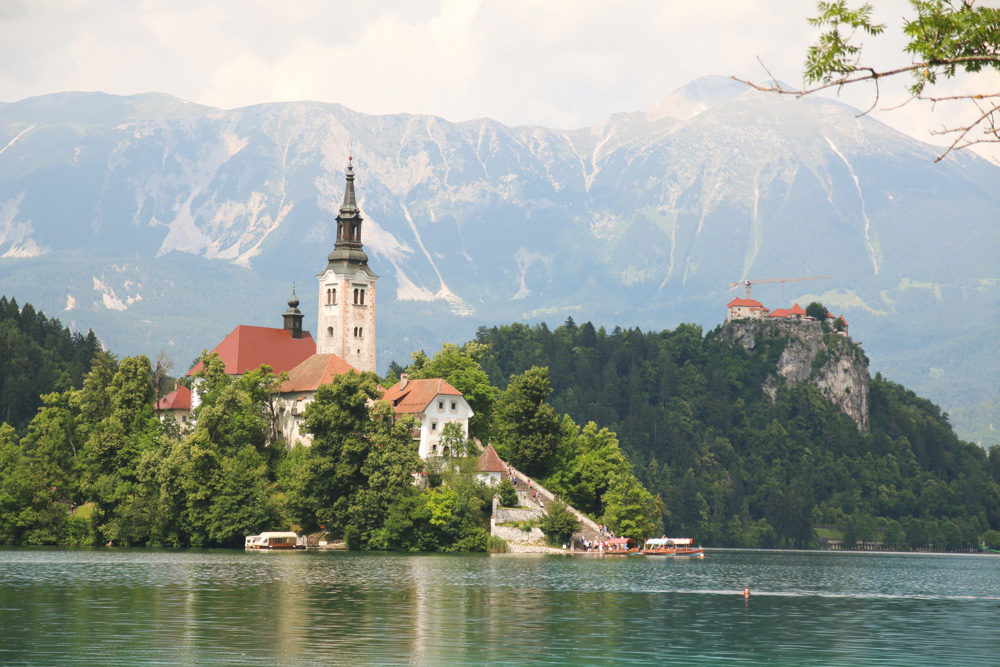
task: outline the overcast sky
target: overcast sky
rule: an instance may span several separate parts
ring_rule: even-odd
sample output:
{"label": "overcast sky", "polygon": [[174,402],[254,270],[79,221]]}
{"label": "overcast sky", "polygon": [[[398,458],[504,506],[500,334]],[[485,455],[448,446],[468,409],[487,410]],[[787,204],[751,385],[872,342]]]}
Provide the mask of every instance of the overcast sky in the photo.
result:
{"label": "overcast sky", "polygon": [[[366,113],[432,113],[455,121],[487,116],[508,124],[538,124],[566,128],[592,124],[613,112],[643,109],[695,78],[710,74],[733,75],[760,80],[767,78],[757,61],[758,55],[779,79],[800,84],[805,50],[817,34],[805,21],[815,11],[813,0],[628,0],[548,0],[537,2],[514,0],[234,0],[228,3],[205,0],[0,0],[0,101],[11,102],[31,96],[71,90],[129,94],[154,91],[213,106],[232,108],[262,102],[308,100],[336,102]],[[944,112],[913,106],[876,116],[922,140],[930,140],[927,130],[948,120]],[[874,53],[888,64],[905,64],[898,28],[909,4],[904,0],[878,0],[878,19],[889,23],[887,45]],[[868,99],[860,89],[844,100],[862,106]],[[886,85],[901,93],[906,80]],[[982,81],[961,80],[959,86],[983,85]],[[883,99],[883,106],[903,98]]]}

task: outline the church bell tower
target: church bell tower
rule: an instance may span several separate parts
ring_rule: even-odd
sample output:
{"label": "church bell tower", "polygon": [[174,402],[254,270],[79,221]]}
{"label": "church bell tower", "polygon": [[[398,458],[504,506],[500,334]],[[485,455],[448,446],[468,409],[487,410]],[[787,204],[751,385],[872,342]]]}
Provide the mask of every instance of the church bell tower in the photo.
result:
{"label": "church bell tower", "polygon": [[334,353],[359,370],[375,372],[375,283],[378,277],[367,265],[368,258],[363,249],[361,238],[362,218],[356,202],[352,158],[349,158],[346,174],[346,185],[344,199],[337,218],[337,235],[334,250],[328,255],[328,263],[324,271],[318,275],[319,285],[319,298],[317,340],[317,353]]}

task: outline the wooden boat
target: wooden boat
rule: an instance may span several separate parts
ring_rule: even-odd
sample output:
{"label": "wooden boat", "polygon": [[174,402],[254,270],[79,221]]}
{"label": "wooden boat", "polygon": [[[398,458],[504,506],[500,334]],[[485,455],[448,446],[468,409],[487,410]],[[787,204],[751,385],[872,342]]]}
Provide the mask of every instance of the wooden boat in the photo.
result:
{"label": "wooden boat", "polygon": [[263,532],[258,535],[249,535],[245,537],[245,550],[298,550],[306,548],[306,540],[305,536],[300,536],[294,532],[288,532],[272,531],[270,532]]}
{"label": "wooden boat", "polygon": [[687,558],[704,558],[704,549],[700,546],[694,546],[692,538],[672,538],[662,537],[660,538],[652,538],[646,541],[642,554],[652,556],[665,556]]}
{"label": "wooden boat", "polygon": [[659,556],[668,556],[673,555],[676,551],[676,546],[671,538],[662,537],[660,538],[652,538],[647,540],[642,551],[642,555]]}
{"label": "wooden boat", "polygon": [[604,555],[611,555],[622,556],[633,555],[641,553],[637,541],[631,538],[611,538],[613,539],[604,540],[602,544],[603,548],[601,552]]}

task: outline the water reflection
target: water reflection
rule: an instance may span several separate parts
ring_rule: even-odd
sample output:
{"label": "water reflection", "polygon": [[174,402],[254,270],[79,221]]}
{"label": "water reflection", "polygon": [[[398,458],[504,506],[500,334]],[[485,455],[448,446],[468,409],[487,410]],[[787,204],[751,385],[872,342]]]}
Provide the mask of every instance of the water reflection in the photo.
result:
{"label": "water reflection", "polygon": [[[586,558],[494,555],[459,556],[325,553],[162,552],[139,550],[15,550],[0,550],[0,664],[158,663],[267,664],[410,662],[420,664],[614,663],[624,661],[659,665],[669,654],[712,661],[841,664],[868,661],[909,665],[918,654],[949,656],[963,662],[994,662],[999,631],[1000,559],[994,557],[808,553],[714,552],[704,561],[632,558]],[[749,601],[739,595],[745,585],[753,590]]]}

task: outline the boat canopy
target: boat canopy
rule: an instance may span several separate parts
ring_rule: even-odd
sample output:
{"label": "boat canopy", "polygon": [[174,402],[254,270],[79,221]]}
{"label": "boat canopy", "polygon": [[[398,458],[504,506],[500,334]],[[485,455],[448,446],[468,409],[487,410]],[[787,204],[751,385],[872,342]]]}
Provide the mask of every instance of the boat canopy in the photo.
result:
{"label": "boat canopy", "polygon": [[684,546],[690,545],[694,542],[692,538],[672,538],[663,537],[659,538],[651,538],[646,541],[646,545],[649,547]]}
{"label": "boat canopy", "polygon": [[294,532],[282,531],[272,531],[270,532],[263,532],[257,537],[263,540],[278,538],[297,538],[298,534]]}
{"label": "boat canopy", "polygon": [[614,538],[610,539],[604,540],[604,543],[609,546],[625,546],[637,544],[635,540],[631,538]]}

